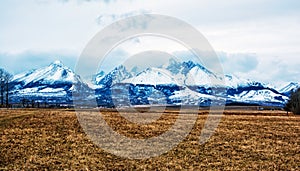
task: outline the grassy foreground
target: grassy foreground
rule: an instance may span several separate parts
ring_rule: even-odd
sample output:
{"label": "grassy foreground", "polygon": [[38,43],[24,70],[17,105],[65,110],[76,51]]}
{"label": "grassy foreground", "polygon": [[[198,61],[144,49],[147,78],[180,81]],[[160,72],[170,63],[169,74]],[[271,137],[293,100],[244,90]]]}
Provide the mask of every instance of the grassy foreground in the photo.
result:
{"label": "grassy foreground", "polygon": [[[12,110],[0,109],[0,170],[60,170],[64,169],[69,170],[117,170],[173,170],[177,169],[192,170],[214,169],[219,170],[223,169],[228,170],[300,170],[300,116],[286,116],[286,113],[277,111],[264,112],[244,111],[226,111],[224,116],[215,133],[207,143],[203,145],[198,145],[198,140],[204,123],[207,117],[207,112],[203,112],[198,115],[197,122],[187,138],[172,150],[158,157],[147,159],[136,160],[118,157],[106,152],[95,145],[88,138],[81,128],[74,111],[62,110],[32,109],[20,110],[10,109]],[[169,112],[161,117],[157,122],[145,125],[140,125],[134,124],[126,120],[113,111],[105,111],[105,118],[111,127],[120,133],[132,138],[145,138],[158,135],[169,129],[177,117],[176,113]]]}

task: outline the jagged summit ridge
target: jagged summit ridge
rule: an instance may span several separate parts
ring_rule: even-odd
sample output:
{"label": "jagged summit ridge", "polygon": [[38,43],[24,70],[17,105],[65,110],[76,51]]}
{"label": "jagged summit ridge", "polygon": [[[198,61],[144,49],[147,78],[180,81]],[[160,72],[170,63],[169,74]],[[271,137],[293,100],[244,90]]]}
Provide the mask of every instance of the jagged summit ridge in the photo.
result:
{"label": "jagged summit ridge", "polygon": [[63,61],[57,60],[56,60],[49,65],[55,65],[63,67],[64,66],[62,62]]}

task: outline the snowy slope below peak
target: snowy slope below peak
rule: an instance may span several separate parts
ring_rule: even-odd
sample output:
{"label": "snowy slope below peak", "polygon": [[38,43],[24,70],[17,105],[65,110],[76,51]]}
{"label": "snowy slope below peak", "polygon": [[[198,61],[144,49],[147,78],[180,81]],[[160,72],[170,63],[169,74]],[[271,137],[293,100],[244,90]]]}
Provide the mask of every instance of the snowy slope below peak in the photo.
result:
{"label": "snowy slope below peak", "polygon": [[186,77],[185,84],[189,86],[193,86],[194,85],[207,87],[218,86],[221,84],[222,84],[219,78],[214,74],[205,70],[202,68],[198,66],[194,66],[187,74]]}
{"label": "snowy slope below peak", "polygon": [[94,75],[94,76],[92,80],[92,81],[94,84],[98,84],[105,76],[105,72],[104,71],[100,71],[98,74]]}
{"label": "snowy slope below peak", "polygon": [[176,80],[175,79],[169,71],[159,68],[148,68],[134,77],[121,81],[124,83],[138,84],[151,85],[159,85],[166,84],[164,85],[173,84],[177,84]]}
{"label": "snowy slope below peak", "polygon": [[193,105],[208,106],[210,105],[212,101],[225,101],[225,99],[221,97],[218,97],[211,95],[204,94],[198,93],[188,88],[185,88],[179,91],[175,91],[173,95],[169,97],[172,101],[177,102],[177,105]]}
{"label": "snowy slope below peak", "polygon": [[225,75],[225,85],[228,87],[232,88],[243,87],[248,86],[252,83],[251,82],[250,80],[242,79],[232,75]]}
{"label": "snowy slope below peak", "polygon": [[13,91],[14,94],[18,94],[19,96],[21,95],[22,97],[27,96],[39,96],[44,97],[49,96],[62,97],[67,95],[67,92],[62,88],[48,88],[35,87],[31,88],[26,88],[19,90]]}
{"label": "snowy slope below peak", "polygon": [[266,89],[262,89],[264,90],[257,90],[245,91],[239,94],[232,97],[233,98],[237,101],[244,102],[264,102],[281,103],[286,102],[288,99],[288,97],[280,95],[275,93],[270,90]]}

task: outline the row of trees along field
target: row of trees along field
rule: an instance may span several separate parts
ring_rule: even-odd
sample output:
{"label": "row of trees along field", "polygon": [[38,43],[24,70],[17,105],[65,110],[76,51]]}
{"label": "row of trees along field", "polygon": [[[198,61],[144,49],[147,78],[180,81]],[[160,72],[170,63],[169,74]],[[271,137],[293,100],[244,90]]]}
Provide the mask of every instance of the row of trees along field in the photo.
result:
{"label": "row of trees along field", "polygon": [[5,69],[1,68],[0,69],[0,100],[1,102],[0,107],[8,107],[9,105],[9,84],[13,76],[8,72]]}

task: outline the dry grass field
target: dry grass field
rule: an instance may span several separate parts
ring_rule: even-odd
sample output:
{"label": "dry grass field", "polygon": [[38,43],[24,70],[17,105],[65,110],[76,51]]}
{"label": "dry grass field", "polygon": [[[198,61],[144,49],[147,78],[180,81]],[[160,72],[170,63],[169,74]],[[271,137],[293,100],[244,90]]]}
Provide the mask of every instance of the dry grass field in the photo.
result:
{"label": "dry grass field", "polygon": [[[158,157],[146,159],[129,159],[118,157],[104,151],[91,142],[83,131],[77,119],[75,112],[71,110],[57,109],[28,109],[24,110],[18,109],[0,109],[0,170],[182,170],[286,170],[300,170],[300,117],[292,115],[287,116],[285,112],[279,111],[249,111],[227,110],[218,127],[215,133],[208,142],[203,145],[199,145],[198,142],[201,130],[207,117],[207,111],[200,111],[195,125],[189,135],[185,140],[172,150]],[[138,125],[130,122],[119,116],[117,112],[108,110],[104,112],[105,118],[111,127],[116,131],[129,137],[140,138],[145,138],[158,135],[169,129],[178,116],[176,111],[170,111],[165,114],[156,122],[144,125]]]}

